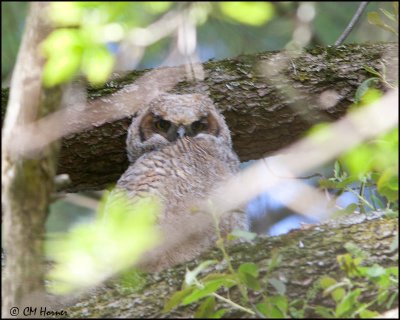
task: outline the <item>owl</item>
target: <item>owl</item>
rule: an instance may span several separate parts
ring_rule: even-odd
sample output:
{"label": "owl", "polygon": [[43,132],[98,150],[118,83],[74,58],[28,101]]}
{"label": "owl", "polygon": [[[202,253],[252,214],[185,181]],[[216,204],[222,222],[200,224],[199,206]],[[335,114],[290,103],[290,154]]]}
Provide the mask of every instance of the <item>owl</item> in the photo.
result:
{"label": "owl", "polygon": [[[215,188],[239,171],[239,160],[232,148],[230,133],[222,115],[218,112],[209,98],[200,94],[162,94],[148,105],[132,122],[128,130],[127,141],[127,152],[130,165],[117,182],[116,190],[124,190],[130,199],[156,196],[161,201],[161,211],[157,219],[157,225],[163,239],[162,244],[147,253],[139,264],[139,268],[149,272],[159,271],[171,266],[191,260],[211,246],[216,245],[216,229],[211,214],[195,210],[198,204],[207,199]],[[223,214],[219,219],[220,234],[225,235],[234,229],[248,230],[248,221],[243,210],[240,209]]]}

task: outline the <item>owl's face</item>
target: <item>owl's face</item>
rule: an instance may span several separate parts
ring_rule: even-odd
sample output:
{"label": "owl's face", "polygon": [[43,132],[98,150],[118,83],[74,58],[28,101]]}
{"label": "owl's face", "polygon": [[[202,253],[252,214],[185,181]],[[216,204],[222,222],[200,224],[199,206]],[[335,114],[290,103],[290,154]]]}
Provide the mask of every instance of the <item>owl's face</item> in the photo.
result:
{"label": "owl's face", "polygon": [[211,100],[205,96],[200,94],[187,94],[183,95],[163,94],[149,105],[138,117],[134,119],[128,131],[127,148],[129,160],[133,162],[139,157],[146,152],[154,150],[169,144],[174,143],[179,139],[186,136],[198,138],[206,138],[215,139],[231,148],[231,140],[228,127],[226,125],[223,117],[214,107]]}

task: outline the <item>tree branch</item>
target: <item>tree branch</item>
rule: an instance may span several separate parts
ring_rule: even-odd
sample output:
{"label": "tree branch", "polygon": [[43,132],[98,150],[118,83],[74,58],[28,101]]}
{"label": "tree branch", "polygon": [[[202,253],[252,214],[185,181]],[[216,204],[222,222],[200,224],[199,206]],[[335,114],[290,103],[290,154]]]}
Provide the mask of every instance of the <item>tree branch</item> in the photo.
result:
{"label": "tree branch", "polygon": [[[304,300],[308,291],[311,290],[321,276],[330,276],[339,281],[345,276],[344,271],[340,269],[336,257],[347,252],[344,246],[345,242],[354,244],[360,248],[366,256],[363,265],[370,265],[377,263],[384,267],[397,266],[396,250],[391,251],[391,246],[397,233],[398,225],[398,219],[372,219],[359,213],[341,220],[315,226],[309,226],[278,237],[260,237],[253,243],[242,243],[228,249],[234,268],[238,268],[241,263],[250,262],[257,264],[260,271],[260,278],[266,274],[269,259],[277,252],[282,256],[282,263],[269,275],[269,279],[273,278],[282,280],[286,287],[286,294],[290,302],[296,299]],[[180,307],[166,314],[162,314],[163,305],[176,291],[181,289],[186,268],[192,270],[198,265],[199,261],[212,260],[222,260],[221,252],[217,249],[212,249],[194,261],[148,276],[146,285],[140,291],[126,294],[119,285],[112,281],[105,287],[80,298],[80,303],[74,302],[71,307],[59,306],[54,310],[65,310],[70,318],[92,317],[133,318],[189,318],[193,316],[195,310],[192,306]],[[313,298],[308,302],[310,306],[317,306],[333,307],[333,300],[328,296],[322,296],[322,290],[318,290]],[[229,309],[223,317],[230,318],[246,318],[249,314],[221,302],[217,302],[216,310],[223,308]],[[249,296],[250,302],[254,305],[262,301],[262,295],[250,291]],[[275,294],[273,288],[261,281],[261,292],[271,296]],[[240,297],[237,287],[229,292],[229,298],[235,302],[240,302]],[[220,263],[218,269],[211,267],[203,274],[228,272]],[[361,298],[369,301],[376,292],[364,292]],[[304,317],[315,317],[313,310],[307,308]],[[373,306],[372,310],[385,311],[385,307]],[[227,296],[226,291],[220,295]],[[393,308],[398,305],[395,301]]]}
{"label": "tree branch", "polygon": [[[198,92],[209,94],[223,114],[231,130],[235,150],[242,161],[257,159],[294,142],[314,124],[327,121],[333,121],[344,115],[348,107],[353,103],[355,91],[362,82],[371,76],[362,67],[367,66],[380,70],[382,60],[392,74],[387,75],[389,79],[397,79],[398,59],[398,43],[379,43],[377,44],[358,44],[344,45],[339,48],[325,47],[314,47],[300,54],[280,52],[269,52],[204,63],[205,80],[197,83],[179,82],[171,92],[179,93]],[[101,189],[116,181],[128,165],[125,149],[126,132],[131,120],[130,116],[125,118],[100,125],[96,125],[91,129],[69,135],[63,139],[58,172],[69,174],[72,182],[65,190],[72,192],[91,189]],[[89,89],[89,100],[94,102],[92,108],[107,107],[107,98],[135,81],[147,71],[135,71],[117,80],[112,80],[101,89]],[[6,92],[2,92],[2,109],[6,96]],[[118,110],[119,106],[110,106]]]}

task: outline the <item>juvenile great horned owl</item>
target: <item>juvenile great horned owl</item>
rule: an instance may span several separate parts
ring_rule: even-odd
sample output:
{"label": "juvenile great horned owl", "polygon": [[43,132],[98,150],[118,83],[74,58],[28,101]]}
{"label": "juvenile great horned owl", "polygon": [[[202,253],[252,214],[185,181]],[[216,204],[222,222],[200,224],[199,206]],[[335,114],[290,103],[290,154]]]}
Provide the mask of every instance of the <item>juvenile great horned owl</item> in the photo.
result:
{"label": "juvenile great horned owl", "polygon": [[[216,230],[209,213],[193,211],[197,203],[206,199],[217,185],[229,178],[239,170],[239,161],[232,148],[230,133],[222,115],[215,108],[211,100],[204,95],[196,94],[175,95],[165,93],[155,100],[134,119],[128,131],[127,144],[128,157],[131,163],[117,183],[117,187],[125,190],[130,198],[154,195],[160,198],[162,203],[162,211],[158,217],[157,224],[164,239],[163,244],[147,253],[139,267],[147,271],[158,271],[170,266],[190,260],[216,242]],[[244,211],[239,210],[223,214],[218,222],[223,236],[234,229],[248,230],[248,223]]]}

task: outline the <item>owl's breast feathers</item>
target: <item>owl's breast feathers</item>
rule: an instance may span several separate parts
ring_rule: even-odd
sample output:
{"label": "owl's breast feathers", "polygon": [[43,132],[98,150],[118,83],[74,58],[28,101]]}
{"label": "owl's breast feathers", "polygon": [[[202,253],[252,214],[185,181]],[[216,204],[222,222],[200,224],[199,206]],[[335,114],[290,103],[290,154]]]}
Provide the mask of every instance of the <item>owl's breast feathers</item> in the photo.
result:
{"label": "owl's breast feathers", "polygon": [[158,150],[150,152],[142,156],[128,168],[118,181],[117,186],[127,190],[130,197],[152,195],[160,196],[167,204],[175,206],[178,203],[186,202],[191,200],[205,198],[210,192],[216,184],[230,177],[238,170],[239,162],[236,156],[231,149],[219,143],[216,139],[207,137],[203,138],[194,138],[186,137],[178,140],[173,144],[167,145]]}

